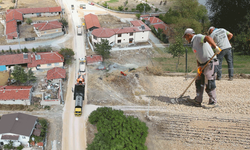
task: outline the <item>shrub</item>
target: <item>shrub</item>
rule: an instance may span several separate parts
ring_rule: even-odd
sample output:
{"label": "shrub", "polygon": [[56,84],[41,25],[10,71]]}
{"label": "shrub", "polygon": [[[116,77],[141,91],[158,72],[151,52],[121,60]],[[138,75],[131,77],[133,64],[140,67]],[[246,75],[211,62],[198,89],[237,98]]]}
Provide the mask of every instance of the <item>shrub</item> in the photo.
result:
{"label": "shrub", "polygon": [[29,18],[27,18],[26,23],[30,25],[33,21]]}
{"label": "shrub", "polygon": [[140,19],[141,14],[136,14],[137,19]]}
{"label": "shrub", "polygon": [[13,5],[12,7],[9,7],[9,9],[14,9]]}
{"label": "shrub", "polygon": [[49,106],[45,106],[44,109],[46,110],[50,110],[51,107]]}
{"label": "shrub", "polygon": [[126,11],[129,9],[126,7],[125,10]]}
{"label": "shrub", "polygon": [[123,9],[123,6],[119,6],[118,9],[119,11],[123,11],[124,7]]}
{"label": "shrub", "polygon": [[138,118],[134,118],[133,116],[126,117],[121,110],[112,110],[112,108],[105,107],[101,107],[91,113],[89,117],[89,121],[91,124],[95,124],[97,127],[98,133],[96,134],[94,139],[92,143],[88,145],[87,150],[100,149],[138,149],[145,150],[148,148],[143,144],[145,143],[148,132],[148,128],[145,123],[140,121]]}

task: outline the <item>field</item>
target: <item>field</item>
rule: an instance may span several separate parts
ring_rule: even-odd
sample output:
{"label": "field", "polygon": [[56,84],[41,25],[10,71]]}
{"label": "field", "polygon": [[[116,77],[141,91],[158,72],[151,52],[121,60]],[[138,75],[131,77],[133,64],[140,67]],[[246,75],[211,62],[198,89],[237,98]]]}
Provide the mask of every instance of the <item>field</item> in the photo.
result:
{"label": "field", "polygon": [[41,0],[43,1],[39,0],[18,0],[18,8],[32,8],[47,7],[56,7],[58,6],[56,2],[53,0]]}
{"label": "field", "polygon": [[9,9],[9,7],[13,7],[14,5],[15,4],[10,1],[12,0],[2,0],[2,3],[0,3],[1,9],[0,7],[0,11],[7,11],[5,10]]}

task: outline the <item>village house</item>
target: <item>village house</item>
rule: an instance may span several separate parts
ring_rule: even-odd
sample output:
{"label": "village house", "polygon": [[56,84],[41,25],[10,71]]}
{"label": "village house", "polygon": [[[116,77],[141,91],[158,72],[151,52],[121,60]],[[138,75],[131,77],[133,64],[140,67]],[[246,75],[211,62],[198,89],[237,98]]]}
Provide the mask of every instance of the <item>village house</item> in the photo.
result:
{"label": "village house", "polygon": [[34,28],[34,30],[36,33],[38,37],[39,37],[52,34],[63,32],[62,29],[62,23],[61,23],[58,21],[54,21],[48,22],[49,21],[41,23],[33,24]]}
{"label": "village house", "polygon": [[89,65],[97,65],[102,63],[103,61],[103,57],[100,55],[89,55],[91,56],[86,56],[86,64]]}
{"label": "village house", "polygon": [[28,53],[18,54],[4,55],[0,55],[0,65],[4,65],[5,66],[8,68],[15,65],[21,65],[24,67],[31,68],[32,70],[33,71],[43,69],[51,69],[55,67],[63,67],[64,57],[60,54],[57,52],[43,52],[39,53]]}
{"label": "village house", "polygon": [[30,105],[31,103],[32,94],[33,88],[32,86],[0,86],[0,104],[15,104],[26,105]]}
{"label": "village house", "polygon": [[99,42],[101,42],[101,39],[106,39],[108,40],[110,45],[113,46],[114,44],[119,45],[126,45],[133,44],[141,42],[147,42],[149,39],[149,34],[151,30],[148,26],[145,25],[142,21],[138,20],[134,21],[131,21],[132,27],[125,27],[113,29],[106,28],[102,28],[94,29],[91,34],[92,34],[92,44],[94,45]]}
{"label": "village house", "polygon": [[148,26],[152,26],[150,25],[154,26],[154,27],[158,33],[158,30],[159,28],[162,29],[164,34],[168,36],[169,36],[169,29],[171,28],[160,19],[156,17],[144,17],[142,18],[146,21],[145,22]]}
{"label": "village house", "polygon": [[7,10],[6,15],[6,37],[7,39],[11,39],[18,38],[19,31],[18,30],[18,25],[22,23],[24,18],[39,17],[49,16],[53,16],[60,15],[62,11],[61,7],[47,7],[43,8],[29,8],[11,9]]}
{"label": "village house", "polygon": [[56,83],[58,83],[60,82],[58,81],[63,79],[63,81],[66,77],[66,70],[58,67],[56,67],[47,71],[47,78],[46,78],[48,82],[48,80],[52,81]]}
{"label": "village house", "polygon": [[90,14],[84,16],[85,21],[86,25],[86,28],[88,32],[91,31],[95,30],[93,29],[101,28],[98,18],[96,15],[90,13]]}
{"label": "village house", "polygon": [[17,147],[18,146],[22,144],[23,146],[28,147],[29,147],[29,142],[31,134],[32,136],[33,130],[34,130],[38,120],[39,119],[35,116],[29,115],[21,113],[15,113],[11,114],[7,114],[3,115],[2,116],[0,120],[0,145],[5,145],[9,143],[11,139],[12,142],[13,140],[13,146]]}

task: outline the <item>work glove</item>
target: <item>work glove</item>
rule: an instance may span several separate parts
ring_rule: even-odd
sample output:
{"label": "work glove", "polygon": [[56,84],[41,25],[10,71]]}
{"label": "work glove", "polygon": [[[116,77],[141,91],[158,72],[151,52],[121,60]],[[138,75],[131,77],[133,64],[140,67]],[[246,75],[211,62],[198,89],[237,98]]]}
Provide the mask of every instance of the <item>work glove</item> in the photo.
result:
{"label": "work glove", "polygon": [[221,51],[221,47],[220,49],[217,45],[215,48],[216,55],[217,53],[218,55]]}
{"label": "work glove", "polygon": [[199,76],[202,74],[202,67],[198,67],[197,72]]}

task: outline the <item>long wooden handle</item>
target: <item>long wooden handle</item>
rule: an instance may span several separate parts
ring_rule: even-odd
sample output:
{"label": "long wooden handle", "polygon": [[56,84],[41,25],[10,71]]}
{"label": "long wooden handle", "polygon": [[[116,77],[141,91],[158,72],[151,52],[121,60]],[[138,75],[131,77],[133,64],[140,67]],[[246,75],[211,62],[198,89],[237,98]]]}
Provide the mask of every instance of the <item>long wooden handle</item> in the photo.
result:
{"label": "long wooden handle", "polygon": [[[197,74],[196,76],[188,86],[185,90],[179,97],[180,98],[184,95],[188,88],[189,88],[199,75]],[[201,72],[205,69],[205,68],[216,55],[216,53],[211,57],[213,58],[209,58],[211,59],[206,63],[206,65],[202,67]]]}

